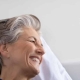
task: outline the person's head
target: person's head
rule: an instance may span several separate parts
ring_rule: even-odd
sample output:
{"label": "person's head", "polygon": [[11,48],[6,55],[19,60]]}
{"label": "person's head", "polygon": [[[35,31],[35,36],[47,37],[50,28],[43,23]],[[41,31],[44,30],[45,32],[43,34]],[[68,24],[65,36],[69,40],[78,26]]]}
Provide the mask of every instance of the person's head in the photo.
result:
{"label": "person's head", "polygon": [[20,16],[7,19],[1,20],[0,21],[0,69],[1,75],[4,70],[4,68],[10,68],[15,70],[15,69],[25,76],[29,77],[33,77],[39,73],[39,66],[42,61],[42,55],[44,54],[44,50],[42,46],[43,46],[40,39],[40,33],[39,35],[40,26],[40,22],[38,18],[36,16],[32,15],[24,15]]}

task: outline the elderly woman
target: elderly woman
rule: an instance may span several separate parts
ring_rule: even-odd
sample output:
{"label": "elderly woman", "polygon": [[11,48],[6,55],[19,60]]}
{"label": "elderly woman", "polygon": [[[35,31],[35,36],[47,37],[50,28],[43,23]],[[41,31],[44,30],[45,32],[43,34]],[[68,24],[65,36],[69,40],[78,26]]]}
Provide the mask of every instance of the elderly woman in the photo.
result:
{"label": "elderly woman", "polygon": [[38,18],[36,16],[32,15],[24,15],[20,16],[7,19],[1,20],[0,21],[0,76],[1,80],[27,80],[35,76],[39,73],[39,65],[40,65],[42,61],[42,57],[44,53],[43,45],[42,44],[40,38],[39,29],[40,31],[40,22]]}

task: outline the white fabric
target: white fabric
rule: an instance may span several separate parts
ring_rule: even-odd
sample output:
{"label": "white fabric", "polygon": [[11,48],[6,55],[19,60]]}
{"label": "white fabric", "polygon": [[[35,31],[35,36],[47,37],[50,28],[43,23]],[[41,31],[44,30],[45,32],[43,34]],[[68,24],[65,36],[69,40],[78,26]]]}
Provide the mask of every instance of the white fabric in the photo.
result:
{"label": "white fabric", "polygon": [[31,80],[72,80],[70,76],[68,74],[64,68],[61,64],[60,62],[51,50],[43,38],[41,36],[41,38],[45,52],[45,55],[43,56],[44,58],[42,63],[40,67],[40,71],[39,75],[38,75]]}

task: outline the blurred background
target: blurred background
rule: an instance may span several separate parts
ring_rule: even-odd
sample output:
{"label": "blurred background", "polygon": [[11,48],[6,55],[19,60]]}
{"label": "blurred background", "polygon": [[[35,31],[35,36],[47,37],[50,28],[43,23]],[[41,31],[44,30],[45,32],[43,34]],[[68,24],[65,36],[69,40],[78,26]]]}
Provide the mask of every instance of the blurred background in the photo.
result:
{"label": "blurred background", "polygon": [[[80,75],[80,68],[79,70],[80,66],[80,0],[0,0],[0,19],[3,19],[15,16],[26,14],[33,14],[35,15],[40,19],[42,27],[41,29],[42,33],[42,35],[53,52],[57,57],[69,73],[73,79],[74,80],[80,80],[79,73]],[[76,77],[74,76],[75,74],[76,76]]]}

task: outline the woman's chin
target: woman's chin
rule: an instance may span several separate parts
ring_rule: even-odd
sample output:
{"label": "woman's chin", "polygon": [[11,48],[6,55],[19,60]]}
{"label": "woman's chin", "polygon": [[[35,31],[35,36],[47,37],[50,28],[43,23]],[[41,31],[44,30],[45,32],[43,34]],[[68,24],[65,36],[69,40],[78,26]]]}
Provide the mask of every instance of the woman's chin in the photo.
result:
{"label": "woman's chin", "polygon": [[39,74],[40,70],[39,72],[39,68],[34,67],[36,66],[29,65],[29,70],[30,68],[29,72],[30,70],[30,74],[29,78],[32,78]]}
{"label": "woman's chin", "polygon": [[40,64],[38,62],[32,61],[30,58],[28,61],[28,70],[29,68],[28,72],[29,70],[30,76],[28,77],[32,78],[39,74],[40,70],[39,69]]}
{"label": "woman's chin", "polygon": [[32,78],[39,74],[40,70],[39,69],[40,65],[40,61],[35,59],[36,58],[31,58],[29,57],[25,59],[26,66],[27,68],[26,69],[26,73],[28,73],[27,76],[31,78]]}

